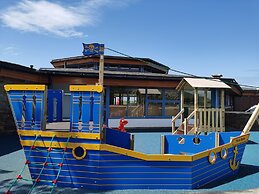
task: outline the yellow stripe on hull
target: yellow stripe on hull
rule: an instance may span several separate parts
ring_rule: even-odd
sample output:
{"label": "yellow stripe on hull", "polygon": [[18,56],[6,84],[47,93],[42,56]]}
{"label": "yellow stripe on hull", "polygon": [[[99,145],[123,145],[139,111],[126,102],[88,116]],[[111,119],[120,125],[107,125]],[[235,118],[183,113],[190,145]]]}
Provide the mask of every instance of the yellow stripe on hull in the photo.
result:
{"label": "yellow stripe on hull", "polygon": [[[146,154],[114,146],[106,144],[96,144],[74,143],[68,143],[67,149],[68,148],[75,148],[79,146],[87,150],[107,151],[139,159],[147,161],[185,161],[189,162],[197,160],[206,157],[208,157],[211,151],[213,151],[216,153],[220,152],[222,148],[223,147],[228,148],[227,149],[240,144],[247,142],[249,137],[249,134],[241,136],[232,139],[230,143],[214,148],[205,151],[191,156],[180,155],[166,154]],[[46,147],[46,148],[50,147],[50,142],[44,141],[36,141],[34,146],[42,147]],[[67,143],[63,142],[52,142],[52,143],[51,147],[56,148],[65,148]],[[22,147],[23,146],[32,146],[34,141],[32,140],[21,140]],[[42,136],[45,136],[45,135],[42,134]],[[47,132],[43,132],[44,134]],[[89,134],[84,134],[87,135]]]}
{"label": "yellow stripe on hull", "polygon": [[66,138],[70,137],[72,138],[87,139],[100,140],[100,134],[98,133],[85,133],[71,132],[67,132],[47,131],[29,130],[18,130],[18,134],[22,136],[37,136],[39,135],[43,137],[53,137],[54,135],[59,138]]}

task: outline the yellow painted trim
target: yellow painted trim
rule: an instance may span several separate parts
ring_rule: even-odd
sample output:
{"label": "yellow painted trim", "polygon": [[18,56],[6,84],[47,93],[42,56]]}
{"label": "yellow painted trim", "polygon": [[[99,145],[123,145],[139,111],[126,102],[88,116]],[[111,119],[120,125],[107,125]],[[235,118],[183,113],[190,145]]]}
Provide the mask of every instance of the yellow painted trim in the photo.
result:
{"label": "yellow painted trim", "polygon": [[4,87],[6,91],[17,90],[33,91],[45,91],[46,89],[46,85],[42,85],[28,84],[7,84],[9,85],[4,85]]}
{"label": "yellow painted trim", "polygon": [[29,130],[18,130],[18,134],[22,136],[35,136],[39,135],[43,137],[53,137],[53,135],[54,135],[59,138],[67,138],[69,137],[74,138],[85,139],[89,139],[100,140],[100,134],[98,133],[85,133],[73,132],[69,132],[51,131],[47,131]]}
{"label": "yellow painted trim", "polygon": [[239,136],[232,139],[231,141],[232,145],[236,146],[237,145],[247,142],[249,138],[250,134],[246,134],[246,135]]}
{"label": "yellow painted trim", "polygon": [[146,154],[122,148],[106,144],[101,144],[101,150],[104,150],[120,154],[136,158],[148,161],[192,161],[192,156],[177,155],[169,154]]}
{"label": "yellow painted trim", "polygon": [[96,92],[101,93],[103,90],[103,86],[101,85],[70,85],[69,90],[72,91],[83,91]]}
{"label": "yellow painted trim", "polygon": [[215,148],[208,150],[205,151],[197,154],[193,155],[193,160],[197,160],[208,156],[209,152],[212,150],[216,153],[220,152],[223,146],[224,147],[227,149],[228,149],[234,146],[244,143],[248,141],[249,137],[250,134],[246,134],[246,135],[239,136],[234,138],[230,141],[230,143],[225,144]]}
{"label": "yellow painted trim", "polygon": [[[73,155],[75,159],[80,160],[84,159],[87,153],[86,149],[83,147],[79,145],[81,144],[79,144],[75,145],[75,146],[72,150],[72,155]],[[76,155],[75,150],[76,148],[80,147],[82,148],[84,152],[82,156],[80,157]]]}
{"label": "yellow painted trim", "polygon": [[[39,140],[34,143],[34,145],[37,147],[45,147],[47,148],[51,146],[53,148],[66,148],[66,142],[52,142],[52,145],[50,144],[51,142],[49,141],[39,141]],[[88,150],[100,150],[100,144],[85,144],[81,143],[80,146]],[[22,146],[32,146],[34,141],[32,140],[20,140]],[[73,149],[73,148],[78,146],[80,144],[76,143],[68,143],[67,148],[69,148]]]}
{"label": "yellow painted trim", "polygon": [[[233,143],[238,144],[244,143],[243,141],[235,140],[236,139],[243,139],[244,136],[246,140],[248,140],[249,134],[248,135],[244,135],[233,139],[231,143],[225,144],[221,146],[190,156],[183,155],[163,154],[147,154],[134,151],[106,144],[90,144],[80,143],[81,148],[82,147],[88,150],[93,150],[106,151],[128,156],[147,161],[191,161],[189,162],[194,161],[203,158],[208,157],[210,152],[212,152],[212,151],[216,154],[221,151],[222,147],[224,147],[228,149],[234,146]],[[34,146],[43,147],[50,147],[50,142],[44,141],[36,141]],[[56,148],[65,148],[66,146],[66,142],[52,142],[52,143],[51,147]],[[21,140],[22,147],[23,146],[32,146],[33,144],[33,140]],[[78,143],[68,143],[67,149],[68,148],[74,148],[74,147],[79,145]],[[58,133],[56,132],[48,132],[49,133]],[[91,135],[89,134],[80,134],[83,135]],[[75,132],[77,135],[81,133]],[[50,134],[48,135],[52,135],[54,134]],[[47,132],[42,133],[44,134]]]}

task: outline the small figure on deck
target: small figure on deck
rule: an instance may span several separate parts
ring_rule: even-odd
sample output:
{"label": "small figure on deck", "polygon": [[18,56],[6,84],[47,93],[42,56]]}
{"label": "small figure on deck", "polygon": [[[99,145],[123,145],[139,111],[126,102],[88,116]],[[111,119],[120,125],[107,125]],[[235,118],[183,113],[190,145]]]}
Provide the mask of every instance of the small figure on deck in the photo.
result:
{"label": "small figure on deck", "polygon": [[128,123],[128,121],[126,119],[122,118],[121,117],[119,124],[118,130],[122,132],[126,132],[125,128],[125,124],[126,126]]}

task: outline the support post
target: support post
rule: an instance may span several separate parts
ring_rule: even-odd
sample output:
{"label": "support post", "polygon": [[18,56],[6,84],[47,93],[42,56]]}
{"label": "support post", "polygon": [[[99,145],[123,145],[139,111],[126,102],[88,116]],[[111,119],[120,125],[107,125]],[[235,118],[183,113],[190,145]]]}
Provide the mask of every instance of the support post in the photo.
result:
{"label": "support post", "polygon": [[198,90],[196,87],[194,90],[194,112],[195,110],[194,117],[194,123],[195,133],[197,133],[198,129]]}
{"label": "support post", "polygon": [[[180,111],[184,109],[184,91],[182,88],[181,93],[181,102]],[[184,113],[182,114],[181,115],[181,122],[183,122],[184,117]]]}
{"label": "support post", "polygon": [[205,89],[204,92],[204,114],[203,112],[204,116],[203,114],[204,118],[204,122],[203,127],[204,125],[204,131],[208,131],[207,126],[207,109],[206,111],[207,103],[207,89]]}
{"label": "support post", "polygon": [[221,132],[225,131],[225,105],[224,101],[225,103],[225,97],[224,99],[225,93],[223,88],[221,91],[221,102],[220,117],[220,130]]}
{"label": "support post", "polygon": [[104,81],[103,82],[104,78],[104,55],[102,54],[100,55],[99,66],[99,78],[98,83],[99,85],[103,85]]}

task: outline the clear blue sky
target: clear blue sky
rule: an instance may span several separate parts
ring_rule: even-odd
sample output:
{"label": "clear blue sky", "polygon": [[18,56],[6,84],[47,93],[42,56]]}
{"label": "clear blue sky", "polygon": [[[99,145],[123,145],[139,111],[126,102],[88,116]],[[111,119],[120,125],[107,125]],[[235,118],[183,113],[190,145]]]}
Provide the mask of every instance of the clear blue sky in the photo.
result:
{"label": "clear blue sky", "polygon": [[[27,66],[33,64],[36,68],[45,67],[51,67],[50,60],[58,58],[82,55],[82,43],[100,42],[105,44],[105,46],[136,57],[148,57],[175,69],[197,75],[204,76],[219,73],[226,77],[235,78],[240,84],[253,85],[259,87],[259,0],[163,0],[159,1],[147,0],[79,0],[75,1],[63,0],[44,0],[40,1],[26,0],[0,0],[0,60],[21,64]],[[106,52],[107,56],[115,53]]]}

